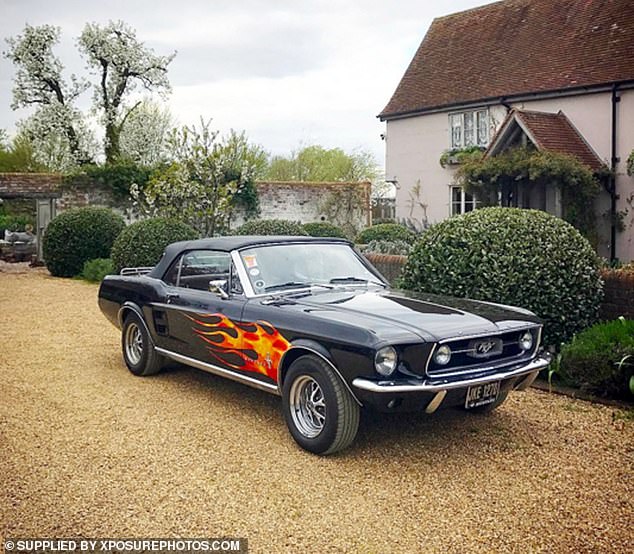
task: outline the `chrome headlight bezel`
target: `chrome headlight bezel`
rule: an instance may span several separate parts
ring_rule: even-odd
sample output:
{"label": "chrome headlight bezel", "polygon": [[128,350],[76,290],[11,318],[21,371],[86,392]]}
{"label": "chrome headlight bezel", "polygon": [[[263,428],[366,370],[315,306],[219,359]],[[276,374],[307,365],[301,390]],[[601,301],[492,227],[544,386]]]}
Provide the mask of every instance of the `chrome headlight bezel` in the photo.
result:
{"label": "chrome headlight bezel", "polygon": [[440,345],[434,353],[433,358],[434,363],[440,366],[444,366],[450,363],[452,353],[451,348],[447,345]]}
{"label": "chrome headlight bezel", "polygon": [[398,363],[398,355],[396,349],[391,346],[385,346],[376,351],[374,361],[375,369],[381,376],[388,377],[393,374],[397,367]]}
{"label": "chrome headlight bezel", "polygon": [[524,352],[528,352],[532,350],[534,346],[535,340],[533,333],[529,330],[523,332],[520,336],[518,340],[518,345],[520,349]]}

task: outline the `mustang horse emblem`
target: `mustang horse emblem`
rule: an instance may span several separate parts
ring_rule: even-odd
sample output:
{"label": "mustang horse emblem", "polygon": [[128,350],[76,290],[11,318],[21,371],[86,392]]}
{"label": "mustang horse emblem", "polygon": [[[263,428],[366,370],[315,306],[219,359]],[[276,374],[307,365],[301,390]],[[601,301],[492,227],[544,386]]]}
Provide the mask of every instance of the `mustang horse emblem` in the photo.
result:
{"label": "mustang horse emblem", "polygon": [[491,352],[495,348],[497,343],[493,339],[488,341],[482,341],[476,344],[476,348],[475,349],[477,354],[481,355],[485,355]]}

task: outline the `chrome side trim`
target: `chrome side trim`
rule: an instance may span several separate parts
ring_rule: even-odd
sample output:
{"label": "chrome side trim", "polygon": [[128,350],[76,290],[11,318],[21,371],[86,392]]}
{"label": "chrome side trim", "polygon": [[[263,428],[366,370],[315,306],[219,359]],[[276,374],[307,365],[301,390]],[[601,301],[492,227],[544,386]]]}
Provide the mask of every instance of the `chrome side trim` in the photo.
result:
{"label": "chrome side trim", "polygon": [[125,302],[122,307],[118,310],[117,318],[119,322],[119,327],[123,329],[123,322],[124,318],[123,315],[126,310],[132,311],[138,315],[146,332],[153,347],[155,346],[152,335],[149,329],[145,320],[144,315],[141,309],[136,304],[129,302]]}
{"label": "chrome side trim", "polygon": [[438,408],[441,404],[447,394],[447,390],[442,390],[437,392],[433,399],[429,403],[424,411],[428,414],[434,413]]}
{"label": "chrome side trim", "polygon": [[394,381],[374,381],[363,378],[357,378],[353,380],[352,385],[359,389],[374,393],[387,393],[391,394],[398,393],[435,392],[446,390],[461,388],[488,383],[493,381],[502,380],[523,376],[534,372],[538,372],[548,366],[551,361],[549,357],[540,357],[533,360],[528,363],[505,372],[497,372],[486,376],[460,380],[456,381],[426,380],[416,383],[411,382],[404,384]]}
{"label": "chrome side trim", "polygon": [[358,405],[362,407],[363,405],[354,393],[352,389],[332,362],[319,352],[306,346],[301,345],[299,346],[291,346],[284,354],[277,368],[277,385],[278,393],[281,397],[281,389],[282,385],[281,380],[280,370],[283,364],[284,359],[288,352],[299,349],[304,350],[316,355],[325,361],[334,371]]}
{"label": "chrome side trim", "polygon": [[156,352],[173,360],[198,369],[239,382],[264,391],[274,394],[279,394],[277,386],[272,384],[262,382],[254,378],[244,375],[186,356],[158,347],[155,347]]}

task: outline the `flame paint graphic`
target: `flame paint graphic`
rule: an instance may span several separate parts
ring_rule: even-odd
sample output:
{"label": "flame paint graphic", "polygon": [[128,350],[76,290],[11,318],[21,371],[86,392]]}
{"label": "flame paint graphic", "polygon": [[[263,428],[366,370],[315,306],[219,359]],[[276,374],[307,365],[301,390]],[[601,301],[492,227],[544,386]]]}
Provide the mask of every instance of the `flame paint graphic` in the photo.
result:
{"label": "flame paint graphic", "polygon": [[290,343],[270,323],[263,321],[251,323],[237,323],[219,313],[212,314],[202,314],[196,317],[186,316],[197,325],[192,328],[194,333],[207,343],[207,348],[214,359],[225,365],[239,370],[255,372],[270,377],[273,381],[277,381],[277,369],[283,355],[290,347]]}

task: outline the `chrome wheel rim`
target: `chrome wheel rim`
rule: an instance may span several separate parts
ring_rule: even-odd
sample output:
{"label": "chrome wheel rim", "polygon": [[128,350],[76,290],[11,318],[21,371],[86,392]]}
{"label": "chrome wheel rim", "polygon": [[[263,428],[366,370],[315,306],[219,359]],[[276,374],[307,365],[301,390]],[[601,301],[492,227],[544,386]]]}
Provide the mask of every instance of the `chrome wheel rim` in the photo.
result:
{"label": "chrome wheel rim", "polygon": [[308,438],[314,438],[322,431],[325,423],[326,415],[326,406],[323,392],[316,380],[309,376],[304,375],[297,378],[293,383],[290,390],[290,407],[291,415],[294,425],[302,435]]}
{"label": "chrome wheel rim", "polygon": [[125,339],[125,351],[128,361],[133,365],[137,365],[141,359],[143,351],[143,337],[140,328],[136,323],[132,323],[126,328]]}

